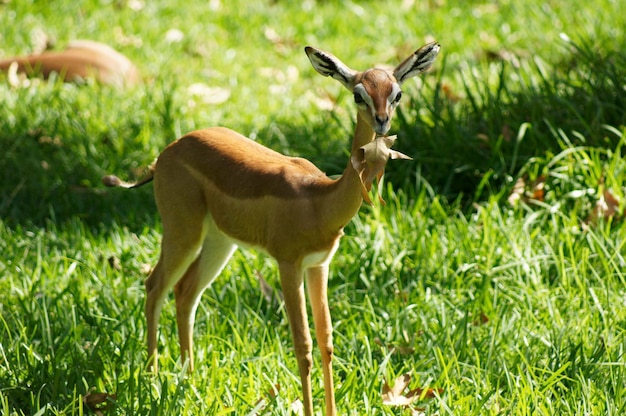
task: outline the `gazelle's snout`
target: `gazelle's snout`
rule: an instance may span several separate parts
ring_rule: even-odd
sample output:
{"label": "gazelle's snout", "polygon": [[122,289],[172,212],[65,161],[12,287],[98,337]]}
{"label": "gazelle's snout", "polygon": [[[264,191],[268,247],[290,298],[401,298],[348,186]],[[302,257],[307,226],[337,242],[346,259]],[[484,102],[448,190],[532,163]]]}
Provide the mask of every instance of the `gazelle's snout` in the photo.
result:
{"label": "gazelle's snout", "polygon": [[377,135],[384,135],[389,131],[390,127],[390,118],[389,116],[385,114],[386,115],[376,115],[374,118],[374,126],[372,126]]}

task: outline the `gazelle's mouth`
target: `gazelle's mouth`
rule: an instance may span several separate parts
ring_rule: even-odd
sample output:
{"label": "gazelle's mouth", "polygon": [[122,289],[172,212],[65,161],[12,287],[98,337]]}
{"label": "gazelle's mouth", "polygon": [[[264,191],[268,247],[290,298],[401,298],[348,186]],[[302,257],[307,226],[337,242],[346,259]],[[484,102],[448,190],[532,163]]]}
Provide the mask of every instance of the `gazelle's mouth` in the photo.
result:
{"label": "gazelle's mouth", "polygon": [[390,129],[390,127],[387,122],[386,124],[388,125],[377,126],[373,129],[377,136],[386,136]]}

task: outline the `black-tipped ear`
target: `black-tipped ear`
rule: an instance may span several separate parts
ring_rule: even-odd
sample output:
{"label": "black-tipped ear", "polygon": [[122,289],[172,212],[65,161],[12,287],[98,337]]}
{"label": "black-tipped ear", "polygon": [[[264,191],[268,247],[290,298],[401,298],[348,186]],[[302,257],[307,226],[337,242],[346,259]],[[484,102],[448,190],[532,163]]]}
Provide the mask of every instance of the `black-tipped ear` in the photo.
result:
{"label": "black-tipped ear", "polygon": [[404,61],[395,68],[393,72],[396,78],[400,84],[412,77],[429,69],[433,63],[440,50],[440,46],[436,41],[423,46],[416,51]]}
{"label": "black-tipped ear", "polygon": [[314,69],[322,75],[331,77],[337,80],[350,90],[353,88],[353,82],[356,72],[347,66],[332,54],[310,46],[305,47],[305,51]]}

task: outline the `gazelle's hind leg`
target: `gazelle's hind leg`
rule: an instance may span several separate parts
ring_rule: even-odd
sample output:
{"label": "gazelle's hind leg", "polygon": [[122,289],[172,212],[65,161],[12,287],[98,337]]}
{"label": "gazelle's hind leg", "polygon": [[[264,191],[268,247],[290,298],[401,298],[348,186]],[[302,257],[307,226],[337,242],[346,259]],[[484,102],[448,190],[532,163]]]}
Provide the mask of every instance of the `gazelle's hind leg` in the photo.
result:
{"label": "gazelle's hind leg", "polygon": [[236,249],[236,245],[213,225],[209,225],[200,254],[174,288],[176,301],[176,313],[182,361],[189,359],[189,371],[193,370],[194,363],[193,346],[193,331],[196,310],[203,292],[220,273]]}
{"label": "gazelle's hind leg", "polygon": [[157,264],[145,282],[146,292],[145,310],[147,322],[149,367],[156,373],[158,369],[158,347],[157,338],[159,319],[165,298],[174,285],[179,281],[194,261],[200,248],[202,237],[202,231],[199,227],[197,234],[190,235],[183,239],[172,238],[168,233],[164,232],[160,258]]}
{"label": "gazelle's hind leg", "polygon": [[[145,307],[148,329],[148,351],[150,363],[154,372],[158,371],[157,334],[160,313],[166,297],[170,291],[187,272],[190,267],[197,259],[205,236],[207,232],[206,221],[206,211],[195,209],[202,206],[203,199],[201,190],[188,186],[192,179],[184,175],[173,177],[159,174],[159,169],[163,163],[165,167],[171,163],[164,152],[156,165],[154,183],[155,197],[163,225],[163,232],[160,259],[145,283],[146,289],[146,302]],[[176,195],[173,199],[168,195]]]}

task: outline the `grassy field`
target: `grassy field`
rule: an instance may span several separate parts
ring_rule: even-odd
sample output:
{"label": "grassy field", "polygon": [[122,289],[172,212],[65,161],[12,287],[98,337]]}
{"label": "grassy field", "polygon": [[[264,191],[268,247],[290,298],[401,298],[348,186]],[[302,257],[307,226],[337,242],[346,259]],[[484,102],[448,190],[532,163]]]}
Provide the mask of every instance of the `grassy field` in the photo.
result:
{"label": "grassy field", "polygon": [[[187,377],[180,363],[173,304],[167,303],[160,323],[161,373],[155,378],[144,371],[146,360],[143,281],[158,257],[161,227],[149,186],[133,191],[103,189],[99,179],[108,172],[134,179],[175,137],[196,128],[223,124],[286,154],[305,156],[331,175],[342,172],[356,112],[350,94],[312,70],[302,48],[310,44],[332,52],[354,68],[396,63],[427,41],[438,39],[443,50],[431,72],[407,86],[391,131],[399,136],[397,148],[415,160],[390,162],[382,192],[388,205],[364,206],[347,229],[331,268],[329,295],[335,330],[335,379],[338,408],[341,415],[620,415],[626,413],[626,235],[624,190],[626,129],[626,17],[619,1],[604,0],[572,6],[566,1],[486,2],[419,1],[219,1],[198,2],[124,1],[56,1],[54,8],[38,1],[0,1],[0,58],[29,53],[45,40],[60,48],[73,39],[92,39],[108,43],[132,59],[141,70],[144,84],[123,91],[103,86],[36,82],[17,87],[0,76],[0,415],[76,415],[94,413],[83,403],[94,401],[104,415],[296,415],[301,390],[285,313],[280,302],[260,290],[259,275],[279,291],[276,266],[270,258],[250,251],[238,251],[224,273],[205,294],[196,321],[197,372]],[[382,404],[383,387],[405,373],[412,376],[408,389],[433,388],[436,396],[405,407]],[[316,351],[313,383],[315,407],[323,407],[322,376]]]}

